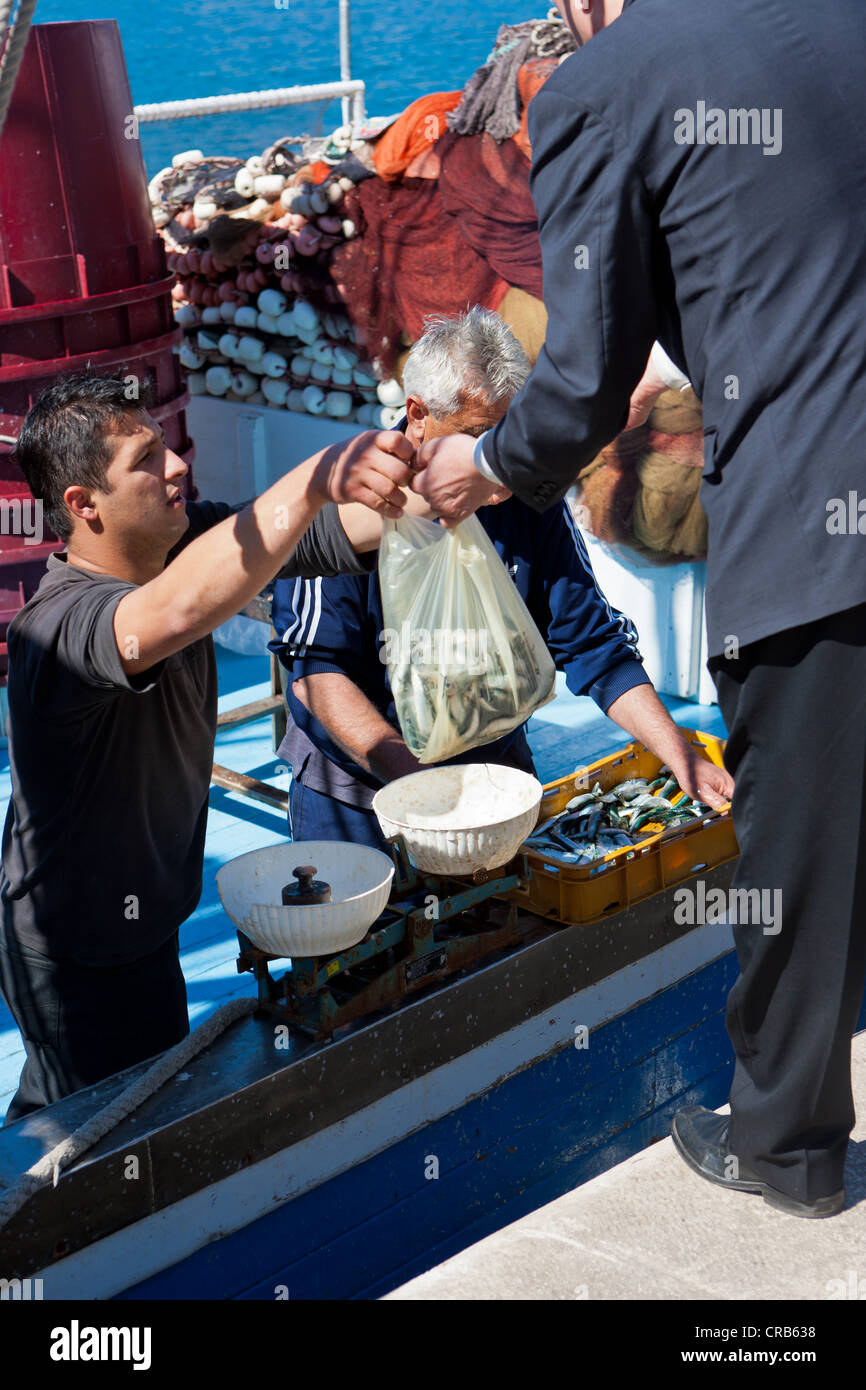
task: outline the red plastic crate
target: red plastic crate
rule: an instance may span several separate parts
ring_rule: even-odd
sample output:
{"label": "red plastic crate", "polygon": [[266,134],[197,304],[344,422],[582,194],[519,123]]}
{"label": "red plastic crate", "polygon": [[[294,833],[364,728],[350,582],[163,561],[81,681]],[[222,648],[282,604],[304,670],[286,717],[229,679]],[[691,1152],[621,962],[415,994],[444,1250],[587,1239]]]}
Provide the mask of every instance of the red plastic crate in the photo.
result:
{"label": "red plastic crate", "polygon": [[165,276],[151,283],[105,294],[19,308],[0,309],[0,368],[48,363],[60,364],[93,352],[129,346],[174,332],[176,328],[170,298],[174,276]]}
{"label": "red plastic crate", "polygon": [[16,438],[26,414],[39,395],[61,375],[86,369],[108,372],[122,370],[143,380],[150,379],[154,387],[157,406],[182,410],[189,398],[178,359],[171,350],[180,339],[183,331],[177,327],[155,338],[132,344],[40,362],[0,367],[0,434]]}
{"label": "red plastic crate", "polygon": [[128,137],[133,106],[118,26],[114,20],[35,24],[30,31],[0,143],[0,308],[48,303],[129,288],[165,276],[164,250],[153,226],[140,140]]}
{"label": "red plastic crate", "polygon": [[7,684],[8,664],[7,632],[9,623],[24,604],[36,591],[44,573],[48,554],[60,547],[58,542],[51,546],[26,548],[30,551],[40,550],[39,554],[21,554],[14,552],[0,552],[0,684]]}
{"label": "red plastic crate", "polygon": [[[189,398],[174,348],[182,336],[174,322],[170,295],[174,277],[167,274],[163,243],[153,226],[140,143],[130,123],[133,109],[118,25],[108,20],[35,25],[31,28],[0,142],[0,435],[14,441],[34,400],[62,374],[85,369],[108,372],[120,369],[152,382],[156,402],[151,411],[164,425],[169,447],[191,464],[194,453],[183,410]],[[39,585],[47,556],[61,544],[47,531],[42,544],[25,546],[21,535],[3,535],[0,529],[0,684],[5,680],[7,623]],[[24,502],[30,494],[12,449],[0,449],[0,500]],[[196,496],[191,470],[185,481],[186,496]]]}

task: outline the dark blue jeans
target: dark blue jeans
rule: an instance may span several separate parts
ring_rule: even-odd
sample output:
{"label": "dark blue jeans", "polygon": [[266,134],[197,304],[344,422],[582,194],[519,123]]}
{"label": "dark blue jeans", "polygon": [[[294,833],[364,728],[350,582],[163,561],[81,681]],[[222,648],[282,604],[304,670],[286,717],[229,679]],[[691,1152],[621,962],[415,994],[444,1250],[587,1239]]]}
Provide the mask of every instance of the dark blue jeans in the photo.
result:
{"label": "dark blue jeans", "polygon": [[[305,785],[303,765],[291,783],[289,818],[289,829],[293,840],[340,840],[369,846],[389,853],[389,846],[381,832],[374,812],[353,806]],[[535,770],[528,744],[522,736],[500,761],[504,764],[535,775]]]}
{"label": "dark blue jeans", "polygon": [[68,960],[55,960],[14,941],[0,929],[0,990],[23,1037],[26,1055],[17,1091],[9,1106],[4,1123],[9,1124],[27,1114],[176,1045],[189,1031],[185,984],[179,961],[177,932],[155,952],[123,966],[84,966]]}
{"label": "dark blue jeans", "polygon": [[294,779],[291,785],[289,827],[293,840],[338,840],[365,845],[389,853],[389,846],[381,832],[374,812],[355,807],[313,789]]}

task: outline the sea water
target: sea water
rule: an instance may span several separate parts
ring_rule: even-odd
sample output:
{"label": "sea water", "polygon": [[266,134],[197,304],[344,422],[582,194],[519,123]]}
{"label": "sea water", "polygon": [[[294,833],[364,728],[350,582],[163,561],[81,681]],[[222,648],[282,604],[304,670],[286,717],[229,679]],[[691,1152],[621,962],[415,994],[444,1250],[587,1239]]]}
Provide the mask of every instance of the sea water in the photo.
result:
{"label": "sea water", "polygon": [[[119,22],[134,103],[138,104],[335,80],[339,77],[339,0],[38,0],[36,22],[113,18]],[[547,0],[351,0],[352,74],[366,83],[366,107],[369,115],[397,114],[422,94],[461,89],[493,48],[499,26],[547,16]],[[140,139],[149,176],[169,163],[174,153],[198,147],[206,153],[249,157],[282,136],[292,134],[326,134],[342,123],[341,103],[337,100],[309,106],[243,112],[205,118],[140,125]]]}

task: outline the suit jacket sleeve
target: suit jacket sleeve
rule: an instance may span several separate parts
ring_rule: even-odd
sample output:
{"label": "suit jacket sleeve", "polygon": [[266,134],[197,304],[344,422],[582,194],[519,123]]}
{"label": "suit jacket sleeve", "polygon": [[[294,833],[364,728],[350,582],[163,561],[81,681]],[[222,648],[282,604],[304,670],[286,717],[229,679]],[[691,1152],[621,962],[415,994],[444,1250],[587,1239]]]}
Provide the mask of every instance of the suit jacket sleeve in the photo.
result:
{"label": "suit jacket sleeve", "polygon": [[483,453],[496,475],[522,500],[540,512],[561,499],[579,472],[625,425],[631,393],[642,375],[659,327],[653,269],[658,237],[646,187],[623,139],[595,113],[562,93],[543,87],[529,107],[529,126],[533,149],[531,188],[537,211],[543,260],[544,298],[549,317],[545,344],[528,380],[496,427],[484,436]]}

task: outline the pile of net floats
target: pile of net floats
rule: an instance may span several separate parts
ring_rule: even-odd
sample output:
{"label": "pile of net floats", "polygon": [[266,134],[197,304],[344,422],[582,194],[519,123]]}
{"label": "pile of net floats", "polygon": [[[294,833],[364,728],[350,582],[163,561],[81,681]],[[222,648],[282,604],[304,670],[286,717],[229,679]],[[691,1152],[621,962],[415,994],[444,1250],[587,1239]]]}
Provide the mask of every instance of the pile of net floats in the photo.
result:
{"label": "pile of net floats", "polygon": [[165,241],[168,265],[177,278],[173,293],[176,321],[185,330],[179,353],[191,393],[324,416],[369,427],[391,428],[401,416],[404,397],[401,385],[369,359],[361,335],[341,307],[341,293],[328,272],[334,248],[358,235],[344,205],[345,195],[370,173],[359,156],[367,146],[344,126],[326,140],[305,143],[289,138],[248,159],[205,156],[198,149],[181,153],[148,184],[154,221]]}

